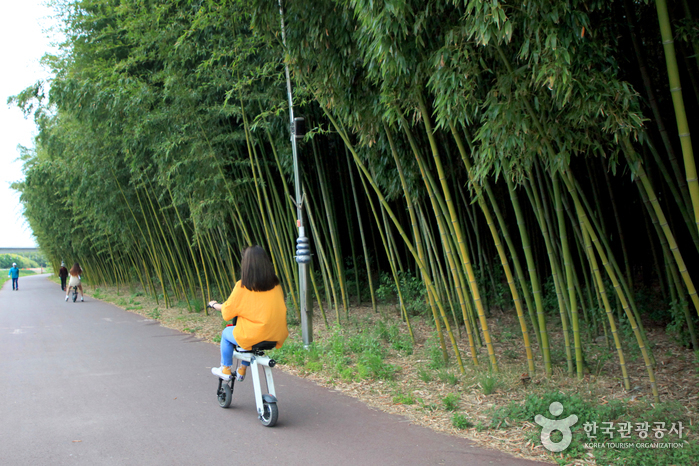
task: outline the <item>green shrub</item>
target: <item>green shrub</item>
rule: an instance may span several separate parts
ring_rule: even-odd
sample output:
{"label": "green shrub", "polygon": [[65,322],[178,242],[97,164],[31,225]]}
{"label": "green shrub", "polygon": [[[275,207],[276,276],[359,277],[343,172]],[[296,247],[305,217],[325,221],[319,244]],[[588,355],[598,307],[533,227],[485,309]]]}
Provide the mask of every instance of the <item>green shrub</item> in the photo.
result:
{"label": "green shrub", "polygon": [[404,394],[400,393],[402,394],[398,394],[393,397],[393,403],[397,404],[401,404],[410,405],[415,404],[415,399],[412,394]]}
{"label": "green shrub", "polygon": [[417,401],[420,405],[423,410],[428,411],[435,411],[439,408],[436,404],[432,403],[427,403],[421,398],[417,398]]}
{"label": "green shrub", "polygon": [[350,381],[355,379],[356,375],[353,369],[349,366],[343,366],[345,367],[341,367],[338,371],[338,374],[341,379],[345,381]]}
{"label": "green shrub", "polygon": [[431,372],[422,367],[421,366],[418,370],[418,378],[424,382],[426,383],[431,381],[432,379]]}
{"label": "green shrub", "polygon": [[281,348],[275,349],[268,352],[266,354],[280,364],[305,365],[307,355],[307,351],[301,341],[288,339]]}
{"label": "green shrub", "polygon": [[[11,268],[13,263],[16,263],[18,268],[37,268],[41,266],[38,262],[30,258],[21,255],[15,254],[0,254],[0,269],[7,269]],[[20,272],[20,276],[22,276],[23,272]]]}
{"label": "green shrub", "polygon": [[443,398],[444,409],[447,411],[455,411],[458,409],[458,405],[460,401],[460,397],[455,394],[451,393]]}
{"label": "green shrub", "polygon": [[462,429],[466,429],[474,426],[474,424],[465,416],[459,413],[455,413],[452,417],[452,424],[455,428]]}
{"label": "green shrub", "polygon": [[478,382],[482,389],[484,394],[487,395],[491,394],[497,389],[498,383],[498,379],[491,374],[483,374],[478,377]]}
{"label": "green shrub", "polygon": [[397,370],[395,366],[385,362],[379,355],[365,353],[360,356],[357,365],[357,372],[361,378],[373,378],[381,380],[392,380]]}
{"label": "green shrub", "polygon": [[[415,316],[428,314],[429,308],[426,303],[426,291],[424,282],[419,278],[412,275],[406,272],[398,272],[397,276],[400,287],[404,305],[409,315]],[[382,303],[393,303],[398,304],[398,292],[396,286],[396,281],[392,275],[387,273],[381,273],[379,279],[379,285],[375,292],[377,299]]]}
{"label": "green shrub", "polygon": [[323,366],[322,362],[318,361],[310,361],[306,363],[305,368],[310,372],[318,372],[322,370]]}
{"label": "green shrub", "polygon": [[372,354],[381,358],[385,358],[387,351],[385,347],[382,343],[367,332],[364,332],[352,335],[347,339],[347,349],[350,354],[360,354],[364,353],[368,354]]}
{"label": "green shrub", "polygon": [[442,382],[446,384],[453,385],[457,385],[458,383],[458,376],[453,373],[448,371],[449,370],[441,370],[437,372],[438,379]]}
{"label": "green shrub", "polygon": [[379,340],[389,344],[392,349],[409,355],[413,353],[413,342],[409,335],[401,333],[398,324],[394,322],[389,324],[383,320],[379,320],[373,328],[372,333],[375,340]]}
{"label": "green shrub", "polygon": [[446,367],[447,363],[444,359],[443,352],[438,339],[436,335],[434,335],[425,343],[425,347],[430,362],[429,367],[433,369],[440,369]]}

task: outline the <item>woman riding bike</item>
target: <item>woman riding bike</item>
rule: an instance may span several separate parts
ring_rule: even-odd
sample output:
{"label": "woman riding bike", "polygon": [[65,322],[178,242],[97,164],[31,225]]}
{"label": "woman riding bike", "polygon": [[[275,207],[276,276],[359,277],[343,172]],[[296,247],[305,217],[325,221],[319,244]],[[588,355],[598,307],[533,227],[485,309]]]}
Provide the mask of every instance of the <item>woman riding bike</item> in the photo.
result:
{"label": "woman riding bike", "polygon": [[[241,265],[241,280],[237,282],[228,300],[223,305],[211,300],[209,306],[222,312],[222,319],[229,320],[238,317],[236,325],[227,327],[223,331],[221,337],[221,367],[213,367],[211,372],[225,380],[229,380],[232,376],[231,372],[232,358],[235,345],[249,351],[254,345],[263,341],[275,341],[277,349],[281,347],[288,335],[286,316],[287,311],[283,293],[279,280],[274,271],[273,265],[269,257],[261,246],[253,246],[244,250]],[[235,373],[236,378],[239,382],[244,379],[249,362],[245,360]]]}
{"label": "woman riding bike", "polygon": [[81,277],[80,277],[83,272],[81,268],[76,261],[68,273],[70,278],[66,292],[65,301],[67,302],[69,298],[70,291],[73,287],[77,286],[80,292],[81,296],[81,302],[84,301],[84,296],[83,289],[81,283]]}

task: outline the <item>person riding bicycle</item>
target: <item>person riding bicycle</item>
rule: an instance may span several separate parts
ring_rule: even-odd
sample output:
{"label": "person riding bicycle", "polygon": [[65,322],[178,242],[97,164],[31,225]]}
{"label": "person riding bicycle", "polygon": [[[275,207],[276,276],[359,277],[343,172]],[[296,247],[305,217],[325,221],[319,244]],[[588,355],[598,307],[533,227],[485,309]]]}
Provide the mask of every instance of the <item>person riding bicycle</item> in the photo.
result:
{"label": "person riding bicycle", "polygon": [[70,291],[73,287],[77,286],[80,291],[81,297],[81,302],[84,301],[84,296],[83,289],[81,283],[81,275],[83,272],[79,264],[76,262],[69,271],[69,275],[70,279],[68,285],[66,289],[66,294],[65,301],[67,302],[69,298]]}
{"label": "person riding bicycle", "polygon": [[[256,344],[265,341],[276,341],[276,348],[281,348],[288,335],[286,316],[287,311],[283,291],[270,258],[261,246],[255,246],[244,249],[241,265],[241,280],[237,282],[228,300],[222,304],[212,301],[208,305],[221,312],[225,321],[238,317],[236,325],[226,327],[221,334],[221,367],[212,367],[212,373],[225,380],[230,380],[233,351],[236,345],[248,351]],[[236,372],[236,381],[243,381],[249,362],[242,360],[242,365]]]}

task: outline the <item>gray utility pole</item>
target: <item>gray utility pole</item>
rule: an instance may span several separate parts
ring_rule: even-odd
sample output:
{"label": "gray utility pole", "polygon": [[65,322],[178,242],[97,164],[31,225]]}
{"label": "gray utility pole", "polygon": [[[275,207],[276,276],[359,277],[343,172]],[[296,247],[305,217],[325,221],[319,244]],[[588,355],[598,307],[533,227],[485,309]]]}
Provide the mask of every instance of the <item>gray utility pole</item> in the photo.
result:
{"label": "gray utility pole", "polygon": [[[309,275],[309,265],[311,261],[310,243],[305,234],[303,210],[303,199],[302,195],[296,141],[304,137],[305,131],[304,118],[294,118],[292,91],[288,61],[288,57],[284,57],[290,120],[290,129],[294,172],[298,235],[295,259],[299,266],[299,294],[302,336],[304,347],[308,348],[313,341],[313,326],[311,296],[308,289]],[[282,0],[279,0],[282,42],[286,50],[285,29]]]}

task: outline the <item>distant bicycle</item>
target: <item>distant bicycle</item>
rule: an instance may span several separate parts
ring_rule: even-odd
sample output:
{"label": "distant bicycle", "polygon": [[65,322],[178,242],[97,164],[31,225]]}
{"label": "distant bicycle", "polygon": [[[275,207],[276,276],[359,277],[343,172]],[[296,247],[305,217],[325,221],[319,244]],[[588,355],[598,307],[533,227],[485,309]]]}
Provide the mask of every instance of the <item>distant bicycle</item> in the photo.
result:
{"label": "distant bicycle", "polygon": [[72,289],[72,301],[75,302],[76,302],[78,295],[78,286],[73,286]]}

